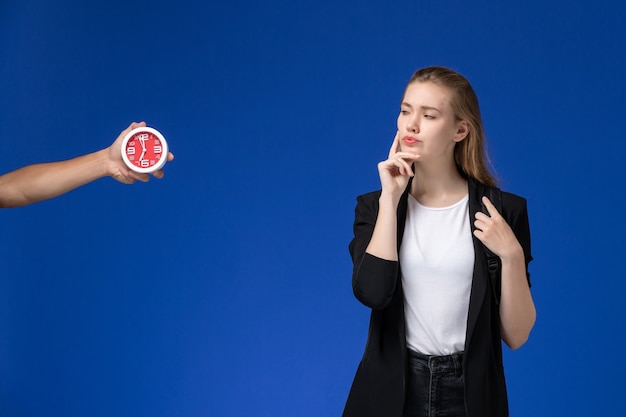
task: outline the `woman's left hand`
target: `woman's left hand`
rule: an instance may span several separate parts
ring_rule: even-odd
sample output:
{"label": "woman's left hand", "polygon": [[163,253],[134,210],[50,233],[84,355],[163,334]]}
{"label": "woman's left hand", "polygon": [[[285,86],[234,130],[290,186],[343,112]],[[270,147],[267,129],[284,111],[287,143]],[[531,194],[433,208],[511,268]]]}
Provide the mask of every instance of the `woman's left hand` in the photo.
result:
{"label": "woman's left hand", "polygon": [[511,228],[506,221],[487,197],[483,196],[482,201],[488,211],[488,215],[482,212],[476,212],[474,224],[476,228],[473,233],[481,242],[495,254],[501,258],[513,256],[521,251],[521,246],[518,241]]}
{"label": "woman's left hand", "polygon": [[499,309],[502,339],[512,349],[517,349],[526,342],[536,319],[536,312],[529,287],[524,254],[522,247],[511,228],[503,217],[487,197],[482,197],[482,201],[488,211],[488,215],[481,212],[476,212],[474,224],[476,228],[473,233],[482,243],[501,259],[501,295]]}

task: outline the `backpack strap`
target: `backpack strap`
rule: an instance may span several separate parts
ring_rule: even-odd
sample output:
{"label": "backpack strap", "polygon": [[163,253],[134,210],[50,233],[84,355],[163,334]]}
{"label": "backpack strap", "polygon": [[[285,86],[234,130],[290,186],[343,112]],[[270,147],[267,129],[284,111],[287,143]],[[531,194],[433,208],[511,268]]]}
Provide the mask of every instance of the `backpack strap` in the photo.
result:
{"label": "backpack strap", "polygon": [[[499,306],[501,293],[501,262],[498,256],[493,253],[490,249],[483,245],[487,257],[488,271],[492,292],[496,306]],[[501,189],[494,187],[485,187],[485,195],[494,205],[500,214],[502,214],[502,206]],[[488,215],[488,211],[483,203],[482,208],[484,213]]]}

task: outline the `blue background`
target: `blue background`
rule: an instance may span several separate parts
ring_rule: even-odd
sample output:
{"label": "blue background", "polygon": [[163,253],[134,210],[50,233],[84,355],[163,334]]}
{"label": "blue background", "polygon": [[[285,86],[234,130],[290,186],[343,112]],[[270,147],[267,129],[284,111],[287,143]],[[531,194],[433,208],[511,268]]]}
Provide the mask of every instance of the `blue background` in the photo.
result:
{"label": "blue background", "polygon": [[104,178],[53,200],[0,212],[0,416],[51,416],[339,416],[365,343],[369,311],[352,297],[348,251],[356,195],[379,188],[376,163],[387,155],[404,86],[415,69],[429,65],[446,65],[468,76],[480,97],[490,154],[504,189],[528,197],[535,261],[530,265],[538,319],[529,342],[518,351],[504,353],[513,416],[614,415],[622,414],[624,285],[624,224],[622,212],[626,53],[625,6],[621,1],[371,1],[136,1],[0,1],[0,173],[32,163],[65,159],[106,147],[132,121],[145,121],[165,134],[176,157],[163,180],[129,186]]}

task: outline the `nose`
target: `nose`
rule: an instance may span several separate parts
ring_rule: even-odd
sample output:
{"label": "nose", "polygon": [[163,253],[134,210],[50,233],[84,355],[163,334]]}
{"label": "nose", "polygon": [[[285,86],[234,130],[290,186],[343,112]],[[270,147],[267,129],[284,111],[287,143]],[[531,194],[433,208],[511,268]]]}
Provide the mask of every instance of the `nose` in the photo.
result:
{"label": "nose", "polygon": [[419,133],[419,118],[416,116],[411,116],[407,121],[407,125],[406,127],[407,131],[414,133]]}

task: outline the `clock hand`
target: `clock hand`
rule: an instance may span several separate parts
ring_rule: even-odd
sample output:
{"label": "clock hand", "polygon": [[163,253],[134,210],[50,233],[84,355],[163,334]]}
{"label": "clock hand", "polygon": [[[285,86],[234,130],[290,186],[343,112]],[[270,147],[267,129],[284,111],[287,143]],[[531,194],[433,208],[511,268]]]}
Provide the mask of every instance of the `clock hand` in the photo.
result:
{"label": "clock hand", "polygon": [[144,156],[146,152],[146,149],[145,142],[147,138],[145,138],[142,134],[139,139],[142,148],[142,152],[140,156],[139,161],[142,161]]}

